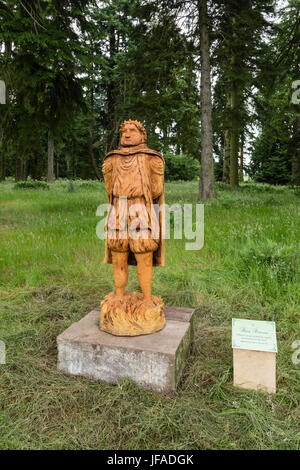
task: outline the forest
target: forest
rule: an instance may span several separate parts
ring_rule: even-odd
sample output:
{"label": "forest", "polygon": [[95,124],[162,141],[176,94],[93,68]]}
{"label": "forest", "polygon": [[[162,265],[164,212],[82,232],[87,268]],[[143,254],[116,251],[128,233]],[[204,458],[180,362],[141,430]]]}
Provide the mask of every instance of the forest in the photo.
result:
{"label": "forest", "polygon": [[166,180],[199,180],[199,198],[204,200],[216,197],[215,181],[221,181],[236,189],[244,178],[264,183],[298,186],[300,180],[300,0],[275,1],[271,0],[108,0],[24,0],[20,1],[0,0],[0,80],[5,86],[5,104],[0,104],[0,182],[10,177],[17,181],[44,180],[51,184],[57,178],[103,180],[101,162],[108,151],[119,146],[119,125],[127,118],[140,120],[147,129],[149,146],[161,152],[166,159]]}

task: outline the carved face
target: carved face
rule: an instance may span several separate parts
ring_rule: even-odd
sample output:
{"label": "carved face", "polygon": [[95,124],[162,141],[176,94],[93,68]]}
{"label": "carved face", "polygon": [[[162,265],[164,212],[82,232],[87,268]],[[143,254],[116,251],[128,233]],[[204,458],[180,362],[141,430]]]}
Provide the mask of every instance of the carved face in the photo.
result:
{"label": "carved face", "polygon": [[125,124],[124,128],[121,134],[121,145],[124,146],[133,146],[138,145],[143,142],[143,135],[134,124],[128,123],[129,124]]}

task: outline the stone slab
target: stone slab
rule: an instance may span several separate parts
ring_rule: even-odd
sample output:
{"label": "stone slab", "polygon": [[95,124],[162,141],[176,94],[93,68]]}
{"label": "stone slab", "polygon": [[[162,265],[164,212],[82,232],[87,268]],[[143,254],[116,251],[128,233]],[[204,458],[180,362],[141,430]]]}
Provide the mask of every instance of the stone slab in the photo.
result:
{"label": "stone slab", "polygon": [[234,386],[242,388],[264,391],[270,393],[276,393],[276,352],[271,352],[259,351],[239,349],[233,348],[233,355]]}
{"label": "stone slab", "polygon": [[191,322],[193,318],[194,310],[195,309],[177,307],[165,306],[164,311],[166,319],[168,320],[187,322]]}
{"label": "stone slab", "polygon": [[99,330],[99,309],[93,310],[79,321],[73,324],[57,337],[58,355],[58,370],[73,375],[83,375],[95,380],[116,383],[127,377],[145,388],[149,388],[161,392],[174,391],[180,379],[185,361],[189,352],[193,334],[192,322],[194,310],[190,309],[181,309],[167,306],[166,326],[161,331],[151,334],[132,337],[116,336]]}

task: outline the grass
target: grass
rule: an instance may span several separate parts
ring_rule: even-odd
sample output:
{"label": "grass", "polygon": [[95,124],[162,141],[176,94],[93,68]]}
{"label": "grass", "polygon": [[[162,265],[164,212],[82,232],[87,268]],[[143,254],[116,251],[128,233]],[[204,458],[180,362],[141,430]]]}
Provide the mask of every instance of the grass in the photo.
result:
{"label": "grass", "polygon": [[[0,449],[298,449],[300,440],[299,428],[299,365],[292,363],[292,342],[300,338],[299,323],[300,285],[299,279],[300,199],[298,194],[291,188],[246,183],[235,193],[220,183],[218,187],[218,199],[205,204],[205,247],[197,252],[185,251],[185,240],[169,240],[166,244],[166,267],[154,269],[153,293],[161,295],[166,304],[196,308],[196,324],[194,345],[177,392],[173,394],[160,394],[142,389],[126,378],[117,386],[58,373],[56,369],[56,336],[95,307],[106,294],[113,289],[112,266],[103,264],[104,242],[96,238],[96,207],[106,200],[103,183],[76,181],[70,192],[68,182],[60,181],[51,186],[49,191],[22,189],[15,190],[12,182],[2,183],[0,188],[0,338],[7,345],[6,364],[0,366]],[[276,321],[279,352],[277,356],[277,394],[270,396],[264,393],[237,389],[232,386],[231,317]],[[166,184],[166,203],[196,203],[197,182],[175,182]],[[131,267],[128,289],[139,290],[136,269]]]}

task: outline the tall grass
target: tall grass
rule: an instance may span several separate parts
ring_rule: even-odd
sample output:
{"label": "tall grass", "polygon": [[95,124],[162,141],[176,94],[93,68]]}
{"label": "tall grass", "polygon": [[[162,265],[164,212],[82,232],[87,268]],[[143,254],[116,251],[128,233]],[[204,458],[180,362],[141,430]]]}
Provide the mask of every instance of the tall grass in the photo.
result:
{"label": "tall grass", "polygon": [[[104,242],[96,238],[96,207],[106,201],[104,184],[92,181],[75,181],[71,192],[67,180],[52,184],[49,191],[22,189],[15,190],[12,182],[0,184],[0,336],[7,348],[6,365],[0,365],[0,448],[27,449],[294,449],[299,447],[299,366],[292,363],[292,342],[300,338],[299,323],[300,288],[299,269],[300,200],[294,189],[246,183],[236,193],[219,183],[218,199],[205,204],[205,243],[203,249],[197,252],[185,251],[185,240],[168,240],[166,244],[166,267],[154,270],[153,293],[161,295],[166,304],[196,308],[195,342],[178,389],[175,394],[160,394],[144,390],[127,380],[117,386],[64,375],[56,371],[56,336],[99,304],[104,295],[113,289],[112,266],[103,264]],[[231,317],[276,321],[279,351],[277,357],[277,394],[273,396],[234,388],[232,382]],[[166,184],[166,203],[196,203],[197,182],[175,182]],[[131,267],[128,290],[139,290],[136,271]]]}

